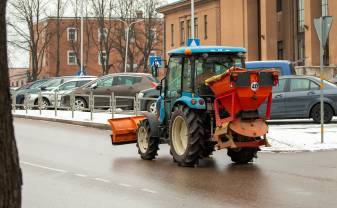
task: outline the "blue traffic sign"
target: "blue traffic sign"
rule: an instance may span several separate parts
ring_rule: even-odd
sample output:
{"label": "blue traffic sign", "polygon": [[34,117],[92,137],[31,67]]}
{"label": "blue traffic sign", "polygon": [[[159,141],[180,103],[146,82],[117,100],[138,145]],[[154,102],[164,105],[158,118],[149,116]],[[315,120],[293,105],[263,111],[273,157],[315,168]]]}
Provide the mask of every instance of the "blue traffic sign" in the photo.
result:
{"label": "blue traffic sign", "polygon": [[195,39],[189,38],[187,41],[187,46],[189,47],[193,47],[200,46],[200,39]]}
{"label": "blue traffic sign", "polygon": [[152,66],[161,67],[162,65],[162,58],[159,56],[150,56],[149,58],[150,66]]}

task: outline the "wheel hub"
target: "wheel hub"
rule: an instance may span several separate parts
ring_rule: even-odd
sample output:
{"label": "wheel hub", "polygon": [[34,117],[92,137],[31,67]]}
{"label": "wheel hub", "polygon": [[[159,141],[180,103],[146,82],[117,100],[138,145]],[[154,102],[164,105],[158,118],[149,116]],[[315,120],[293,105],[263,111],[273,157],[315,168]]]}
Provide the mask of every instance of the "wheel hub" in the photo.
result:
{"label": "wheel hub", "polygon": [[172,141],[174,148],[175,152],[179,155],[183,155],[185,152],[187,148],[188,135],[188,131],[186,122],[182,116],[177,116],[174,121],[172,127],[171,132],[172,130]]}

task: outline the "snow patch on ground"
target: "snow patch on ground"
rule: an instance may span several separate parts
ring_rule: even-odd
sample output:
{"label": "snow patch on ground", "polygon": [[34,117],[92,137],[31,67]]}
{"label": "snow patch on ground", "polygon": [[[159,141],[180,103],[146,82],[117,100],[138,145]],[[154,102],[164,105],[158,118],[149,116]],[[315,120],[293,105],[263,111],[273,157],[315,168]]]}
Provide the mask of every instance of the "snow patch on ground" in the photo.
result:
{"label": "snow patch on ground", "polygon": [[[261,151],[267,152],[274,151],[272,152],[307,151],[312,151],[337,149],[337,117],[335,117],[332,123],[325,125],[325,139],[323,144],[321,143],[320,124],[314,124],[310,119],[271,121],[269,125],[269,132],[267,136],[272,147],[263,147]],[[57,111],[57,116],[56,118],[54,110],[42,110],[40,116],[39,110],[29,110],[27,115],[39,117],[55,118],[78,121],[95,123],[104,124],[108,124],[107,120],[113,116],[108,112],[99,112],[93,113],[93,120],[90,119],[90,112],[86,112],[74,111],[74,118],[72,118],[72,111]],[[128,117],[132,115],[123,114],[123,111],[119,110],[114,116],[116,118]],[[15,110],[14,115],[26,115],[25,110]]]}

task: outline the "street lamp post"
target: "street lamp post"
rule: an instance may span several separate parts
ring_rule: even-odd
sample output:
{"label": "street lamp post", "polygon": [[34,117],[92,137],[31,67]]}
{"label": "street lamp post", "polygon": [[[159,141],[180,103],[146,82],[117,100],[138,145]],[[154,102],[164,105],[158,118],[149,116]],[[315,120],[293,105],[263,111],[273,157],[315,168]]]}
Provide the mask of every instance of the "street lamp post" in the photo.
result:
{"label": "street lamp post", "polygon": [[132,25],[139,22],[144,21],[144,19],[139,20],[132,22],[129,24],[125,21],[121,19],[115,19],[122,22],[123,22],[126,28],[126,37],[125,52],[125,57],[124,68],[124,72],[125,74],[127,70],[127,66],[128,52],[129,36],[129,31]]}

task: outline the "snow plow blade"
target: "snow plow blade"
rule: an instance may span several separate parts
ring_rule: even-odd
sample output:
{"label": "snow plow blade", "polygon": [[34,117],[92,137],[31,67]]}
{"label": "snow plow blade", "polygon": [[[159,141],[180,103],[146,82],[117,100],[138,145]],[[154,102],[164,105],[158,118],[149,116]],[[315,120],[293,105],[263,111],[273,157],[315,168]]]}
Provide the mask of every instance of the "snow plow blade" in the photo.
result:
{"label": "snow plow blade", "polygon": [[132,116],[134,117],[117,118],[113,119],[109,119],[108,122],[110,123],[112,130],[111,138],[112,142],[113,145],[124,144],[129,143],[136,142],[136,134],[138,127],[139,122],[145,118],[144,116]]}

